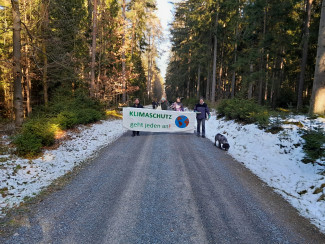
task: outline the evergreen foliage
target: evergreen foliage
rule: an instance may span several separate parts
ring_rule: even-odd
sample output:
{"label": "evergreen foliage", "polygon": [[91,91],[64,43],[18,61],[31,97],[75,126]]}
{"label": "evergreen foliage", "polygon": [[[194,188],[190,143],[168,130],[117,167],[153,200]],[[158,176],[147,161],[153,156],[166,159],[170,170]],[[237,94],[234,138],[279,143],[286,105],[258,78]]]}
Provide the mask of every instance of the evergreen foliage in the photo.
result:
{"label": "evergreen foliage", "polygon": [[257,104],[253,100],[237,99],[233,99],[223,100],[217,105],[217,111],[220,118],[224,116],[228,119],[232,119],[240,122],[249,123],[257,123],[260,125],[267,125],[269,122],[269,114],[267,109]]}
{"label": "evergreen foliage", "polygon": [[18,155],[23,156],[35,156],[41,152],[41,148],[45,146],[51,146],[55,141],[55,134],[60,130],[64,130],[72,128],[77,125],[95,122],[105,117],[105,111],[104,106],[97,101],[92,99],[86,94],[84,90],[78,90],[72,93],[70,90],[65,90],[59,89],[54,97],[52,102],[48,108],[42,107],[36,108],[32,115],[30,117],[24,124],[20,133],[15,137],[14,142],[17,148]]}
{"label": "evergreen foliage", "polygon": [[[62,97],[66,95],[65,91],[73,91],[80,88],[88,90],[87,95],[97,99],[109,106],[118,106],[124,92],[128,95],[129,101],[135,97],[150,99],[155,96],[159,96],[162,89],[162,79],[157,68],[156,59],[158,55],[157,47],[161,33],[159,21],[156,15],[156,0],[135,0],[127,1],[125,22],[122,15],[122,2],[117,0],[108,0],[98,1],[97,14],[96,50],[92,50],[93,16],[93,1],[85,0],[73,0],[69,1],[59,0],[27,0],[19,2],[22,25],[21,34],[22,44],[21,53],[22,59],[23,88],[25,119],[29,116],[33,108],[39,110],[38,105],[52,106],[51,113],[55,110],[56,97],[60,91]],[[0,8],[0,53],[1,57],[0,66],[0,115],[13,119],[13,68],[12,63],[13,49],[12,30],[13,20],[11,3]],[[89,92],[92,68],[94,69],[95,79],[94,95]],[[64,120],[71,120],[66,126],[70,126],[74,119],[64,112],[60,117]],[[95,68],[91,64],[91,53],[95,53]],[[122,86],[123,82],[122,75],[126,77],[126,90]],[[96,117],[100,115],[92,111],[86,111]],[[87,116],[83,116],[83,121],[92,121]],[[61,112],[60,107],[64,104],[56,105],[57,109]],[[123,32],[126,40],[123,46]],[[148,91],[147,80],[151,83]],[[121,67],[125,63],[125,72]],[[148,58],[151,62],[148,68]],[[151,42],[147,42],[150,35]],[[155,94],[157,90],[159,94]]]}
{"label": "evergreen foliage", "polygon": [[[297,89],[301,65],[301,58],[304,38],[303,28],[306,14],[305,1],[300,0],[284,1],[286,0],[276,1],[258,0],[254,1],[234,0],[221,1],[217,0],[185,0],[175,4],[175,18],[171,28],[172,51],[166,77],[166,91],[168,97],[195,97],[198,86],[197,82],[200,82],[199,96],[203,96],[208,100],[221,100],[230,98],[255,99],[260,105],[265,104],[274,107],[292,107],[297,105]],[[303,91],[303,106],[308,106],[312,89],[317,45],[318,28],[322,1],[316,0],[311,7],[311,15],[309,31],[308,59],[305,69],[305,79]],[[213,82],[216,82],[216,92],[212,94]],[[213,57],[214,51],[217,53],[215,67]],[[217,75],[213,81],[214,70]],[[213,50],[216,45],[217,50]]]}
{"label": "evergreen foliage", "polygon": [[303,160],[304,163],[314,163],[319,159],[324,162],[325,156],[325,135],[324,131],[308,131],[304,133],[302,137],[305,141],[303,147],[304,152],[305,150],[306,156]]}

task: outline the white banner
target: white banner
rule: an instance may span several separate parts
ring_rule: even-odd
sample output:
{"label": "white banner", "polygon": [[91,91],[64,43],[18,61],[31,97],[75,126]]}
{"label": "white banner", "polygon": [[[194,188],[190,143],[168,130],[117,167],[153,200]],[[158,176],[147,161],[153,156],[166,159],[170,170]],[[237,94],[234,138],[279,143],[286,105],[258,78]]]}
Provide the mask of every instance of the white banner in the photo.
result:
{"label": "white banner", "polygon": [[144,109],[138,108],[133,108],[129,107],[127,108],[123,108],[123,126],[128,129],[134,131],[139,131],[162,132],[189,132],[193,133],[194,131],[196,120],[196,113],[192,112],[180,112],[165,110]]}

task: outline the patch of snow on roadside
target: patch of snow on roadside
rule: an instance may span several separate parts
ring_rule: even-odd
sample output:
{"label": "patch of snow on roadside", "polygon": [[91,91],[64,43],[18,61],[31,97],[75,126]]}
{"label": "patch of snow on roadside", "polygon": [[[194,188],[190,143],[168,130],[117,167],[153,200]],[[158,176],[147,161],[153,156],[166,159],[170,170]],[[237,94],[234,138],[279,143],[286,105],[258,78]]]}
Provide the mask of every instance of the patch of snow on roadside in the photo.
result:
{"label": "patch of snow on roadside", "polygon": [[[257,125],[243,125],[222,119],[217,119],[214,115],[206,124],[206,132],[207,138],[214,142],[214,136],[218,133],[224,134],[227,138],[230,145],[229,154],[244,165],[286,199],[299,211],[301,215],[308,218],[325,233],[325,201],[316,201],[325,193],[325,189],[321,192],[317,194],[313,194],[315,190],[325,183],[325,177],[319,173],[325,170],[320,165],[305,164],[301,162],[305,154],[302,149],[303,140],[300,136],[298,126],[291,124],[284,125],[284,130],[276,134],[271,134],[259,129]],[[304,125],[303,129],[314,128],[324,128],[325,124],[325,120],[320,118],[312,121],[303,116],[297,116],[290,118],[291,123],[300,121]]]}
{"label": "patch of snow on roadside", "polygon": [[26,198],[35,196],[45,187],[50,185],[54,180],[72,170],[77,165],[94,156],[99,149],[106,146],[117,139],[126,131],[122,126],[122,120],[114,120],[112,121],[103,121],[99,124],[95,124],[91,126],[80,126],[81,133],[68,133],[71,139],[62,143],[58,149],[45,151],[42,157],[33,160],[29,160],[16,157],[8,157],[8,160],[0,164],[0,217],[4,215],[3,210],[20,204]]}

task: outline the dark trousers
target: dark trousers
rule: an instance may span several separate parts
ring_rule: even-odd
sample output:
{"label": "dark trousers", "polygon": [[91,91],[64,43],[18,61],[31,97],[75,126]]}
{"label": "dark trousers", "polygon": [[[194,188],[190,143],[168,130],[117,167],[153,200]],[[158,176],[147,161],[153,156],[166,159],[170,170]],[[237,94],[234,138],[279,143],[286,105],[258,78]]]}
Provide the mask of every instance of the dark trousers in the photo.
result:
{"label": "dark trousers", "polygon": [[202,136],[205,136],[205,119],[197,119],[197,135],[200,135],[200,130],[201,124],[202,122]]}
{"label": "dark trousers", "polygon": [[133,136],[138,135],[139,135],[139,131],[132,131],[133,135]]}

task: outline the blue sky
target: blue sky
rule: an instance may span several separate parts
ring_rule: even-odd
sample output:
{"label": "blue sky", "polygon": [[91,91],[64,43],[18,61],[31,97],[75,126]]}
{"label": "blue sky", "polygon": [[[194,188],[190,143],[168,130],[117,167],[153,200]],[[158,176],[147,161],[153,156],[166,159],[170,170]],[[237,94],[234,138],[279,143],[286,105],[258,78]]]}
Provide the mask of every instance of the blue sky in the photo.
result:
{"label": "blue sky", "polygon": [[160,52],[162,53],[161,57],[157,60],[158,67],[160,68],[161,72],[163,78],[165,78],[166,71],[168,63],[169,52],[170,48],[169,33],[169,28],[168,24],[172,22],[173,18],[173,14],[172,12],[173,8],[173,4],[169,3],[171,2],[175,2],[172,0],[157,0],[158,9],[157,14],[160,19],[161,23],[164,33],[164,40],[162,44],[160,46]]}

